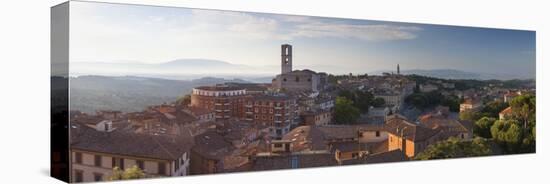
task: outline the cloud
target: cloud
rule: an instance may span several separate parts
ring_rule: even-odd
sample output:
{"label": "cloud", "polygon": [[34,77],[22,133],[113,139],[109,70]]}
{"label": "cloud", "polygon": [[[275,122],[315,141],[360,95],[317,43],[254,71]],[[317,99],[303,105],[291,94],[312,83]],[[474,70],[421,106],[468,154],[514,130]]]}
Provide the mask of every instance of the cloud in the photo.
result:
{"label": "cloud", "polygon": [[297,26],[298,31],[294,33],[294,37],[324,37],[347,38],[355,38],[368,41],[381,41],[404,40],[408,40],[416,38],[418,36],[414,33],[422,29],[418,27],[408,26],[397,26],[381,24],[367,25],[336,24],[313,23],[311,24],[306,24]]}
{"label": "cloud", "polygon": [[192,10],[193,28],[195,31],[217,33],[232,37],[237,37],[240,39],[257,39],[261,40],[274,39],[279,39],[285,36],[278,33],[281,27],[276,19],[254,15],[250,13],[222,11],[202,10]]}
{"label": "cloud", "polygon": [[[366,41],[382,41],[405,40],[415,39],[418,35],[415,33],[423,29],[415,26],[405,26],[382,24],[348,24],[327,21],[321,18],[302,16],[273,15],[269,16],[261,15],[255,15],[251,13],[202,10],[193,10],[193,18],[197,25],[207,23],[213,25],[225,26],[215,28],[223,30],[246,37],[258,39],[272,39],[289,40],[297,38],[323,38],[327,37],[340,38],[358,39]],[[212,29],[212,27],[202,27]],[[213,31],[204,29],[204,31]]]}
{"label": "cloud", "polygon": [[311,17],[224,11],[188,9],[168,10],[159,7],[148,9],[133,7],[83,3],[76,3],[71,12],[71,59],[81,61],[103,61],[134,60],[149,63],[163,62],[177,58],[201,58],[205,57],[239,63],[252,63],[273,62],[267,59],[278,55],[271,56],[273,44],[301,38],[338,38],[351,40],[356,39],[366,41],[380,41],[414,39],[420,28],[397,25],[387,25],[376,22],[354,22],[350,25],[349,20]]}

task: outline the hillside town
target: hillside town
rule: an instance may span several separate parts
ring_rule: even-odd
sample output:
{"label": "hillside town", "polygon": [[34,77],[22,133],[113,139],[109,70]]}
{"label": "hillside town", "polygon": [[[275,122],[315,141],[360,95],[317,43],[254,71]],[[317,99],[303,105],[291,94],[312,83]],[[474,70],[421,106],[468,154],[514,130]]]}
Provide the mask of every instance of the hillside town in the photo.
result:
{"label": "hillside town", "polygon": [[236,172],[382,163],[408,161],[535,152],[535,81],[516,80],[508,81],[491,80],[485,81],[434,78],[416,75],[402,75],[399,64],[394,71],[378,75],[356,74],[337,75],[306,69],[297,70],[293,68],[293,45],[283,44],[281,48],[281,72],[274,77],[271,83],[228,83],[195,87],[190,94],[182,94],[182,98],[163,104],[152,104],[144,111],[127,113],[115,110],[103,109],[92,114],[75,111],[70,112],[70,123],[71,181],[76,182],[105,181],[109,180],[228,173]]}

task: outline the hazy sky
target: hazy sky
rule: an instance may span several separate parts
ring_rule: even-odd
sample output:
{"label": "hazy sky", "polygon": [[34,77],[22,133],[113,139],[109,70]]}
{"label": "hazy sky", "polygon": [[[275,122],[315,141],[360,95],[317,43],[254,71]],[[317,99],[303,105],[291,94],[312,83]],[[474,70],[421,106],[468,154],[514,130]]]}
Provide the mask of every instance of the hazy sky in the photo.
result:
{"label": "hazy sky", "polygon": [[89,62],[160,63],[178,59],[193,58],[214,59],[236,64],[278,67],[280,60],[280,45],[286,43],[293,44],[294,64],[295,68],[312,67],[334,68],[354,72],[363,72],[394,69],[396,64],[400,64],[402,70],[415,69],[455,69],[463,71],[534,76],[535,70],[535,31],[525,31],[476,28],[359,20],[249,13],[146,6],[133,6],[101,3],[71,2],[71,62]]}

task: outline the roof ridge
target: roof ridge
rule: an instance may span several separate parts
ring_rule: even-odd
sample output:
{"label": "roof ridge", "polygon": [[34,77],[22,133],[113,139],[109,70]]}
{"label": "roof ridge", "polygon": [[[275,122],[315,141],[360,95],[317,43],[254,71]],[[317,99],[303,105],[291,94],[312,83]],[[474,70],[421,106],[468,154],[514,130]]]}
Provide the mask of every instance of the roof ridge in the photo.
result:
{"label": "roof ridge", "polygon": [[176,157],[161,144],[154,136],[151,136],[152,138],[155,142],[156,143],[160,146],[163,151],[164,151],[173,158],[178,158]]}

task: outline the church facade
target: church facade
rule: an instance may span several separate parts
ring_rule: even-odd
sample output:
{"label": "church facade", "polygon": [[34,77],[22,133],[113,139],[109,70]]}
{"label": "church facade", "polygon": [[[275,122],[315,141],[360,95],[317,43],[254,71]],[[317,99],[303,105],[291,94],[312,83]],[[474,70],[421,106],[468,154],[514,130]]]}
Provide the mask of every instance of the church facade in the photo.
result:
{"label": "church facade", "polygon": [[282,44],[281,47],[281,74],[277,75],[272,81],[272,87],[279,90],[290,91],[318,91],[322,90],[326,86],[327,80],[327,73],[318,73],[311,70],[306,69],[302,70],[292,70],[292,46],[288,44]]}

